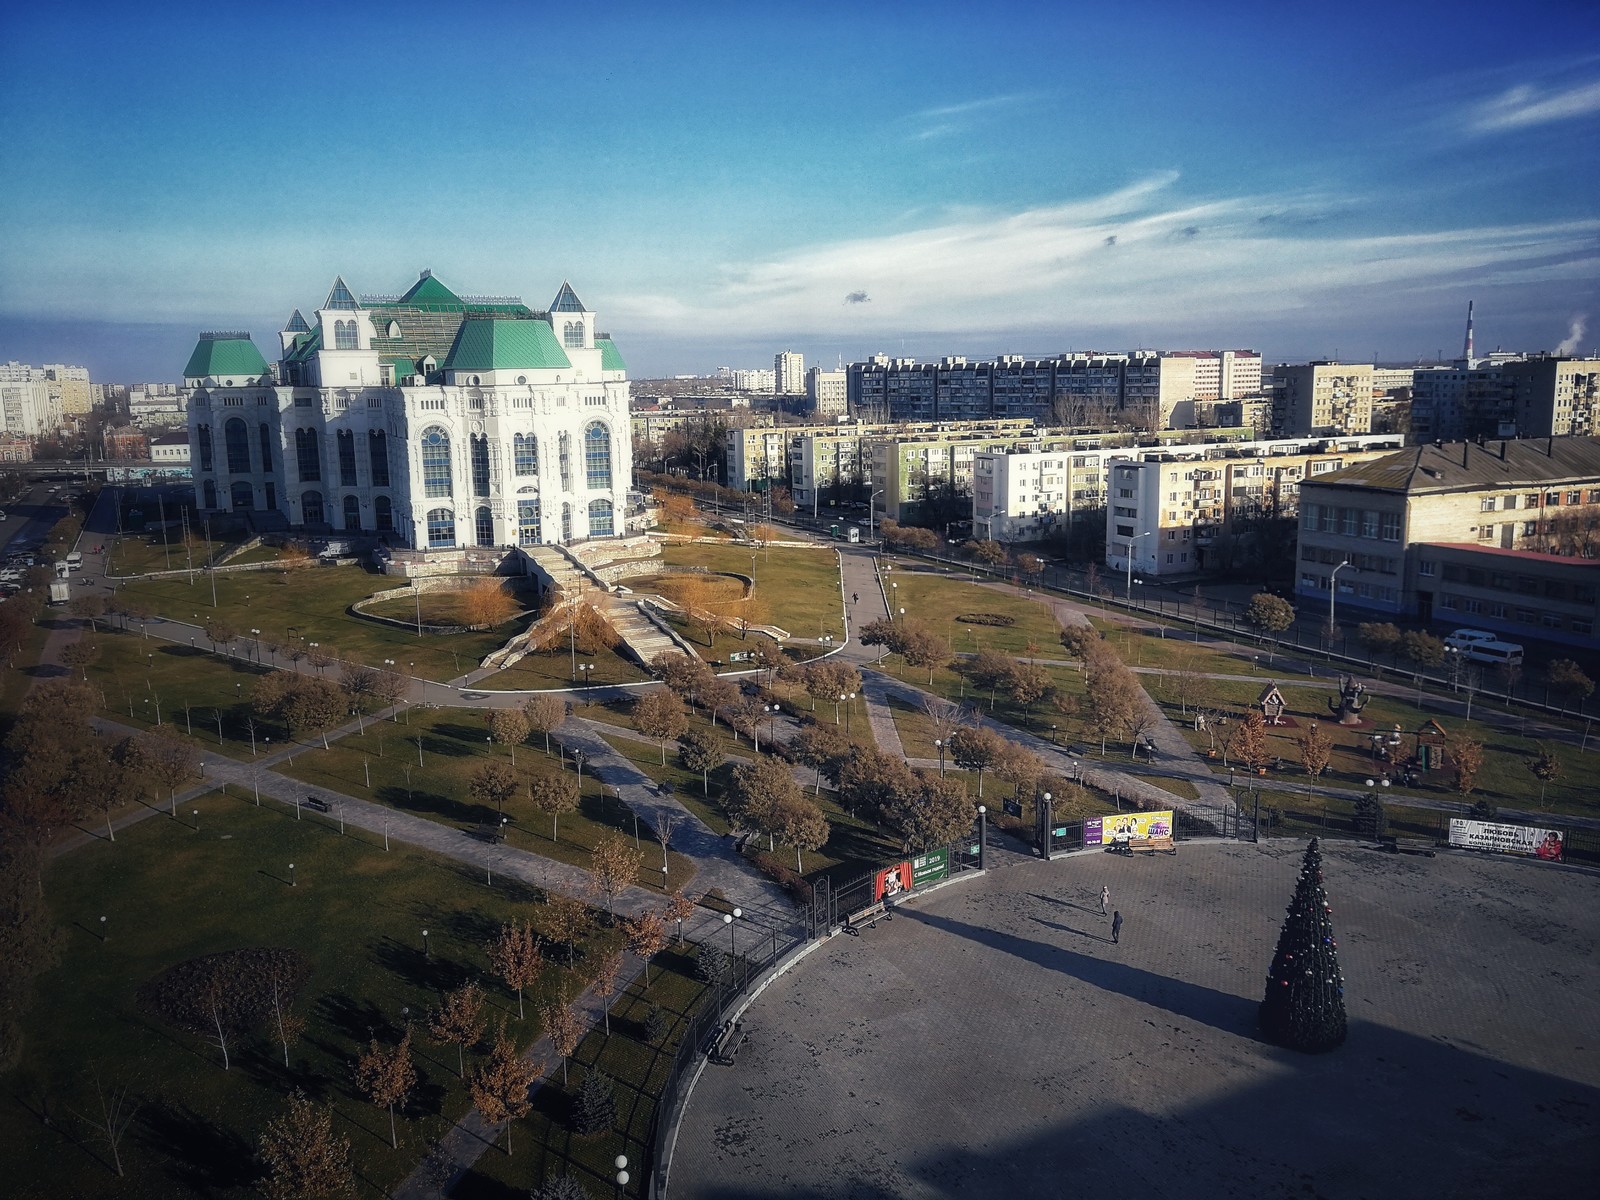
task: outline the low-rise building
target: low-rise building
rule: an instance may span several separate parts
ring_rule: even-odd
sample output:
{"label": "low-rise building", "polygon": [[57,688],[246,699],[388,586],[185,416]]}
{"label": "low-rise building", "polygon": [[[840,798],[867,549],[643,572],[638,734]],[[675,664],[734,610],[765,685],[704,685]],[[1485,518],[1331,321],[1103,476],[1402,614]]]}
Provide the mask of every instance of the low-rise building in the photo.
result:
{"label": "low-rise building", "polygon": [[21,435],[9,433],[0,433],[0,463],[25,463],[33,461],[33,447],[31,439]]}
{"label": "low-rise building", "polygon": [[[129,461],[144,461],[150,459],[150,440],[143,430],[131,426],[106,428],[102,435],[104,455],[108,460]],[[188,440],[186,433],[183,440]]]}
{"label": "low-rise building", "polygon": [[152,462],[158,465],[173,466],[188,466],[191,461],[189,441],[186,432],[176,434],[158,434],[149,437],[149,456]]}
{"label": "low-rise building", "polygon": [[1600,557],[1558,555],[1465,543],[1422,543],[1415,548],[1419,577],[1429,579],[1434,589],[1433,617],[1437,620],[1496,632],[1509,642],[1543,639],[1600,648],[1595,632],[1600,614]]}

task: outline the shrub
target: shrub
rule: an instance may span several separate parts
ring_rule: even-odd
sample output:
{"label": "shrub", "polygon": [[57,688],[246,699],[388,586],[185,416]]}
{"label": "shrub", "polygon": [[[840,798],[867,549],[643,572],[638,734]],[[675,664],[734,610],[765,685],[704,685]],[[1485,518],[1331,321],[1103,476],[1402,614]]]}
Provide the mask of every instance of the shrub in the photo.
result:
{"label": "shrub", "polygon": [[984,626],[999,627],[1008,627],[1016,624],[1016,619],[1009,615],[994,613],[969,613],[956,616],[954,620],[960,623]]}
{"label": "shrub", "polygon": [[701,982],[713,983],[719,980],[725,972],[727,963],[726,955],[715,946],[709,943],[703,943],[696,956],[696,974]]}
{"label": "shrub", "polygon": [[653,1044],[661,1042],[665,1037],[668,1030],[668,1023],[664,1013],[658,1005],[652,1005],[644,1023],[644,1032],[646,1041]]}
{"label": "shrub", "polygon": [[616,1101],[612,1085],[608,1077],[596,1072],[589,1072],[580,1085],[574,1103],[572,1117],[572,1127],[579,1136],[590,1136],[611,1130],[616,1122]]}
{"label": "shrub", "polygon": [[256,947],[224,952],[181,962],[144,984],[138,991],[139,1006],[180,1028],[194,1032],[208,1032],[216,1019],[203,1000],[214,986],[221,986],[221,1018],[230,1034],[239,1033],[263,1021],[270,1008],[274,976],[287,988],[283,998],[286,1004],[310,975],[310,965],[301,953],[292,949]]}
{"label": "shrub", "polygon": [[758,852],[750,856],[750,860],[765,874],[785,889],[797,903],[810,904],[813,898],[812,885],[801,875],[792,869],[787,867],[774,856],[765,852]]}

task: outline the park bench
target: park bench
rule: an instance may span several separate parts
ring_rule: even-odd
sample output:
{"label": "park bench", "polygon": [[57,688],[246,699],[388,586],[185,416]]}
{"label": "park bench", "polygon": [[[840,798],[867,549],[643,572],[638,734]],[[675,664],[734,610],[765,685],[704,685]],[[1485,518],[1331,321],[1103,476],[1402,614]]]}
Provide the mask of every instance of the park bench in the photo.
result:
{"label": "park bench", "polygon": [[722,1024],[713,1036],[713,1043],[707,1054],[708,1060],[717,1065],[733,1065],[736,1054],[748,1036],[741,1022],[730,1020]]}
{"label": "park bench", "polygon": [[892,920],[892,911],[885,901],[880,901],[845,917],[844,932],[852,936],[859,936],[862,926],[873,928],[879,919]]}
{"label": "park bench", "polygon": [[1393,835],[1381,835],[1378,840],[1380,849],[1387,853],[1397,853],[1428,857],[1435,857],[1435,850],[1425,844],[1414,842],[1401,842]]}
{"label": "park bench", "polygon": [[1176,855],[1176,848],[1172,836],[1163,836],[1146,838],[1132,838],[1126,843],[1130,854],[1163,852]]}

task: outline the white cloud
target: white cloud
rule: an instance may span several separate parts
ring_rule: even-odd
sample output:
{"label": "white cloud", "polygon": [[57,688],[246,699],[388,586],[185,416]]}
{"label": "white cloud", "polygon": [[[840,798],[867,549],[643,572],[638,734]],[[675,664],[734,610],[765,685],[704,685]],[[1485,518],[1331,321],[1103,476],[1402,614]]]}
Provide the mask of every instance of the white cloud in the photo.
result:
{"label": "white cloud", "polygon": [[[1104,328],[1111,325],[1182,330],[1202,321],[1235,323],[1243,332],[1268,320],[1352,303],[1374,313],[1405,311],[1404,294],[1471,280],[1486,285],[1571,279],[1570,264],[1593,255],[1600,220],[1465,228],[1421,233],[1332,235],[1315,220],[1317,213],[1349,204],[1348,198],[1275,195],[1189,202],[1175,194],[1175,176],[1168,173],[1099,197],[1008,214],[964,215],[908,232],[809,247],[780,258],[682,280],[672,295],[620,296],[609,304],[615,326],[693,337],[710,328],[730,337],[771,335],[881,336],[912,331],[965,335],[1029,329]],[[840,306],[839,296],[865,290],[872,304]],[[1184,236],[1194,226],[1203,236]]]}
{"label": "white cloud", "polygon": [[1468,127],[1478,133],[1496,133],[1560,121],[1576,119],[1600,112],[1600,82],[1591,82],[1558,90],[1540,89],[1530,85],[1519,85],[1475,106],[1468,116]]}
{"label": "white cloud", "polygon": [[1012,93],[927,108],[912,114],[908,119],[918,126],[910,135],[913,140],[923,141],[950,136],[963,131],[970,127],[977,116],[998,109],[1010,107],[1029,102],[1036,97],[1028,93]]}

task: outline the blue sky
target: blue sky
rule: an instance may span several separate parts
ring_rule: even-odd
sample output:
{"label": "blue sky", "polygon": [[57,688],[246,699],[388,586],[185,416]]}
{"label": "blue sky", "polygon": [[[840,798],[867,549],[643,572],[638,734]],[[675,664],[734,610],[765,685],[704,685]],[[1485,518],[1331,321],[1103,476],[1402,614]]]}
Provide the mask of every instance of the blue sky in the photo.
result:
{"label": "blue sky", "polygon": [[6,5],[0,95],[8,184],[0,192],[0,360],[86,362],[102,380],[174,379],[200,329],[249,328],[266,348],[293,307],[315,308],[338,272],[359,292],[400,292],[427,266],[460,292],[519,295],[543,307],[566,277],[616,338],[635,376],[768,364],[785,347],[827,364],[873,354],[1051,354],[1070,349],[1256,347],[1272,361],[1324,356],[1400,361],[1458,353],[1466,300],[1477,301],[1479,348],[1553,349],[1580,323],[1579,348],[1600,344],[1600,13],[1594,3],[1460,4],[1119,4],[632,4]]}

